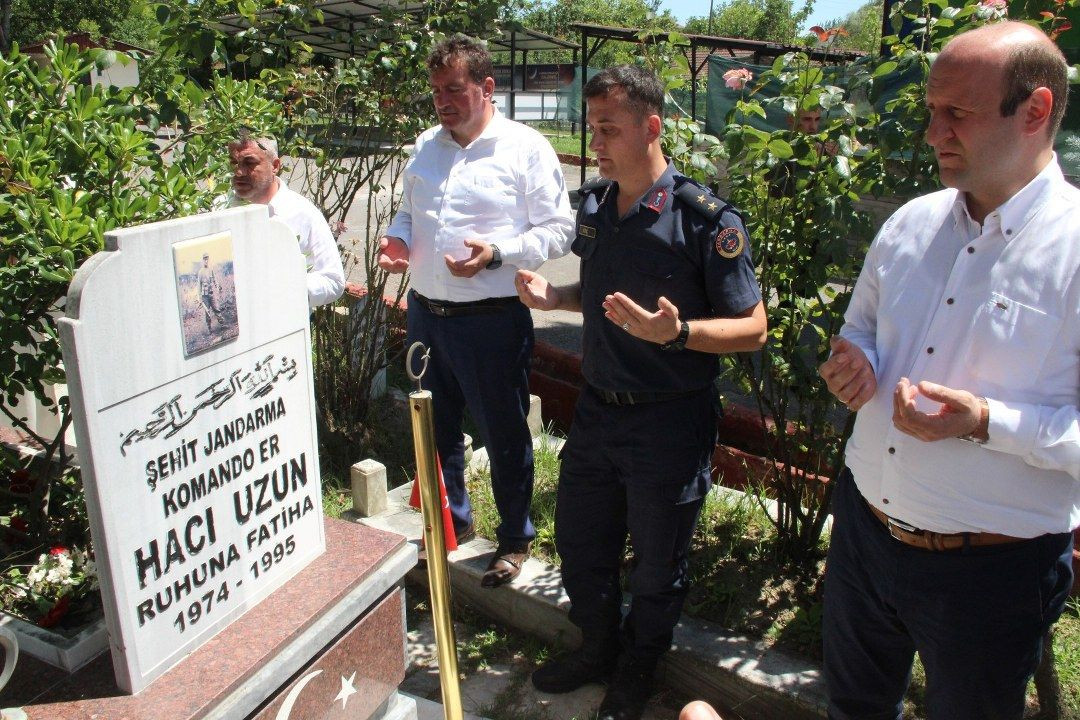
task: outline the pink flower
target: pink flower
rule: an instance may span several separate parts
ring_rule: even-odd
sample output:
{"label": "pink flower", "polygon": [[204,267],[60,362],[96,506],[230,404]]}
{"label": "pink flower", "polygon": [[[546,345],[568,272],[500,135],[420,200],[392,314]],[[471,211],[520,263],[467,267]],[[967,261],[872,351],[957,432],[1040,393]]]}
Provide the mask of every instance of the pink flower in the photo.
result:
{"label": "pink flower", "polygon": [[1008,5],[1007,0],[980,0],[980,6],[1004,13],[1007,13]]}
{"label": "pink flower", "polygon": [[723,74],[723,79],[727,87],[734,90],[740,90],[744,89],[746,85],[753,77],[752,72],[744,67],[739,69],[733,69],[728,71]]}

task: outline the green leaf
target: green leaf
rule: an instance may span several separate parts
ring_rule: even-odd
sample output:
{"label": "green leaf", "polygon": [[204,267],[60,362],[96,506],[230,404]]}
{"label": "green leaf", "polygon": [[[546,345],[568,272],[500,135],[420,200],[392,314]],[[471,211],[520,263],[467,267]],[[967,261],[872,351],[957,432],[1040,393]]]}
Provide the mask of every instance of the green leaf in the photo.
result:
{"label": "green leaf", "polygon": [[771,153],[779,159],[784,160],[791,158],[793,154],[793,150],[790,144],[784,140],[778,138],[768,142],[768,148]]}
{"label": "green leaf", "polygon": [[835,167],[837,172],[842,178],[847,179],[851,177],[850,163],[848,158],[838,154],[835,158]]}
{"label": "green leaf", "polygon": [[878,78],[893,72],[897,68],[898,62],[890,60],[882,63],[877,66],[872,73],[872,78]]}
{"label": "green leaf", "polygon": [[170,18],[170,7],[166,4],[159,4],[156,9],[156,17],[159,25],[163,26],[167,24]]}

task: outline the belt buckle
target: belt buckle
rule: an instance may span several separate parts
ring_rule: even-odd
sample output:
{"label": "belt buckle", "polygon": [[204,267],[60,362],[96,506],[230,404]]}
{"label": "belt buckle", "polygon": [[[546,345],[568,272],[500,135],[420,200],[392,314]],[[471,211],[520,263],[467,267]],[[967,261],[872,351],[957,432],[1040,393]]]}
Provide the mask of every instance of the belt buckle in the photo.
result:
{"label": "belt buckle", "polygon": [[433,314],[442,317],[447,317],[447,309],[445,306],[437,304],[433,302],[429,301],[429,308]]}
{"label": "belt buckle", "polygon": [[887,517],[887,528],[891,537],[901,542],[905,542],[904,538],[900,537],[896,532],[899,531],[921,537],[924,532],[920,529],[898,520],[891,517]]}

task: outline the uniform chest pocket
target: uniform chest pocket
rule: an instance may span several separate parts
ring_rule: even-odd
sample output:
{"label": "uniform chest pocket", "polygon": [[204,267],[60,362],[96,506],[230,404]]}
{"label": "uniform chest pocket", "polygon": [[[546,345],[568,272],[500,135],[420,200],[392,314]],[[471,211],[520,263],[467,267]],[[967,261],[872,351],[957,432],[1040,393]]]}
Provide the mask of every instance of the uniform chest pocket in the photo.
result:
{"label": "uniform chest pocket", "polygon": [[1051,346],[1062,325],[1062,319],[1018,302],[998,293],[992,293],[989,299],[979,308],[973,324],[968,360],[972,374],[988,383],[1014,389],[1025,389],[1038,381],[1042,367]]}
{"label": "uniform chest pocket", "polygon": [[674,258],[658,252],[642,249],[634,249],[630,255],[624,274],[624,291],[636,302],[652,312],[657,311],[657,298],[668,293],[670,300],[670,291],[678,269],[678,261]]}
{"label": "uniform chest pocket", "polygon": [[595,236],[596,230],[590,228],[592,235],[579,232],[571,244],[571,251],[583,260],[587,260],[595,253],[598,242]]}

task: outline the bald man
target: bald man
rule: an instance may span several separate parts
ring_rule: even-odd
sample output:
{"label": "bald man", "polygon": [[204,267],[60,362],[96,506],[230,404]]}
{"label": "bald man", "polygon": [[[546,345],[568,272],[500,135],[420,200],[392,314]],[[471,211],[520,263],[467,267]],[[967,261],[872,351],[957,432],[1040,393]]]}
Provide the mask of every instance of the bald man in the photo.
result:
{"label": "bald man", "polygon": [[820,368],[831,392],[859,415],[833,495],[834,522],[825,583],[824,664],[831,718],[899,718],[916,650],[927,673],[927,712],[930,720],[1021,719],[1027,683],[1041,658],[1041,638],[1061,614],[1071,583],[1072,530],[1080,521],[1080,192],[1065,182],[1052,147],[1067,93],[1067,65],[1059,49],[1038,29],[1012,22],[990,25],[955,37],[933,63],[926,92],[930,123],[925,137],[935,152],[944,189],[906,204],[885,223],[870,249],[830,359]]}

